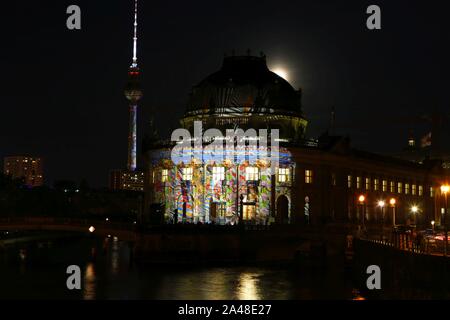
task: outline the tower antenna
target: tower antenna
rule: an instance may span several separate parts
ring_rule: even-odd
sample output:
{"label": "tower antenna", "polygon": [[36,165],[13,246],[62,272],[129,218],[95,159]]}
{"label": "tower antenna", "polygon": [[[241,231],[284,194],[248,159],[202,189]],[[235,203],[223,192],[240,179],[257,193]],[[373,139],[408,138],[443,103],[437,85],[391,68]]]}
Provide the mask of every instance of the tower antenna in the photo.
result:
{"label": "tower antenna", "polygon": [[128,147],[128,170],[134,172],[137,166],[137,117],[138,101],[142,98],[143,94],[140,85],[139,77],[140,73],[137,62],[137,15],[138,11],[137,0],[135,0],[134,17],[134,26],[133,49],[133,57],[132,64],[129,68],[128,75],[128,82],[125,89],[125,95],[129,102],[129,117],[130,115],[129,124]]}
{"label": "tower antenna", "polygon": [[133,58],[132,67],[137,67],[137,25],[138,7],[138,0],[135,0],[134,22],[134,28],[133,47]]}

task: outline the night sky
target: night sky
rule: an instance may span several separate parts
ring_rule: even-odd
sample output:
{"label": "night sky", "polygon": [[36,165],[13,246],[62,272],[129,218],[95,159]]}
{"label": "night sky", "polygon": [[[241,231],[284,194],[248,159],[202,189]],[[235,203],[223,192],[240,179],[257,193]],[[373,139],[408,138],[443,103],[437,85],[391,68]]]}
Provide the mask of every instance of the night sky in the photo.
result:
{"label": "night sky", "polygon": [[[335,105],[337,132],[350,135],[354,146],[366,150],[385,153],[396,153],[406,144],[408,129],[414,127],[418,137],[428,132],[427,123],[413,123],[414,118],[437,109],[449,113],[449,57],[450,23],[444,1],[224,1],[148,1],[140,0],[138,62],[141,68],[144,94],[140,109],[139,136],[144,135],[150,112],[154,113],[159,132],[166,137],[178,124],[177,119],[183,114],[187,97],[192,86],[220,67],[225,53],[245,54],[248,48],[257,56],[261,50],[267,55],[269,67],[281,66],[288,70],[290,83],[296,88],[303,87],[304,113],[311,122],[306,135],[313,137],[325,131],[329,123],[331,107]],[[93,187],[107,186],[109,170],[126,167],[127,156],[128,105],[123,93],[132,54],[133,0],[110,1],[22,1],[9,8],[2,4],[2,43],[1,66],[4,90],[1,95],[0,138],[0,157],[17,154],[34,154],[44,157],[46,182],[50,186],[56,179],[88,180]],[[66,28],[66,7],[72,4],[80,5],[82,12],[82,31],[71,31]],[[382,9],[382,30],[370,31],[366,28],[366,7],[377,3]]]}

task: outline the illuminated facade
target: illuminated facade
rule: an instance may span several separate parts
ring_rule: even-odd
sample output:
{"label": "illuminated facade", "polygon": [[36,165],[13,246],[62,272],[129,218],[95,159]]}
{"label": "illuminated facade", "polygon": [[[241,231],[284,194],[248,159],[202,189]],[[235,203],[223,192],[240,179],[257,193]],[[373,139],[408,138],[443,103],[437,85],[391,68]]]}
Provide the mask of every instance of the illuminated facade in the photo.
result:
{"label": "illuminated facade", "polygon": [[[438,190],[440,185],[450,179],[450,173],[440,161],[425,161],[421,164],[352,149],[348,138],[325,134],[315,140],[304,139],[307,122],[302,113],[301,92],[267,68],[265,57],[242,56],[225,58],[221,69],[205,79],[193,88],[184,117],[180,121],[183,128],[192,133],[191,156],[175,164],[173,157],[173,149],[176,143],[153,143],[145,146],[146,162],[146,177],[145,182],[146,200],[145,211],[148,217],[156,212],[163,212],[166,223],[178,222],[228,224],[244,223],[253,224],[295,224],[326,225],[330,223],[359,224],[392,224],[394,212],[396,224],[416,223],[426,225],[432,221],[441,222],[442,198]],[[219,161],[198,147],[198,141],[206,142],[203,137],[197,138],[195,132],[195,122],[201,122],[204,131],[213,128],[223,132],[229,129],[257,129],[279,129],[279,158],[273,172],[270,163],[260,156],[268,152],[263,148],[255,148],[250,142],[242,149],[222,149],[225,158]],[[392,197],[396,200],[395,208],[388,205],[382,209],[377,205],[383,200],[387,204]]]}
{"label": "illuminated facade", "polygon": [[4,174],[10,176],[14,179],[23,179],[26,186],[33,187],[43,186],[43,168],[42,159],[38,157],[26,156],[11,156],[4,158]]}
{"label": "illuminated facade", "polygon": [[[148,193],[151,203],[159,203],[163,207],[164,217],[167,222],[182,222],[228,224],[237,224],[240,220],[256,224],[267,224],[275,222],[288,222],[290,218],[292,190],[294,180],[295,163],[289,150],[284,147],[278,149],[279,158],[272,174],[271,162],[261,155],[271,153],[270,147],[263,149],[258,142],[257,146],[249,143],[241,148],[223,149],[223,160],[217,160],[194,146],[192,153],[198,155],[179,163],[174,163],[171,158],[172,146],[153,148],[147,152],[147,158],[149,177]],[[225,133],[227,129],[241,129],[247,133],[252,129],[269,129],[269,140],[273,134],[270,130],[277,128],[279,136],[277,142],[300,143],[308,122],[303,116],[301,106],[301,90],[296,90],[285,80],[268,69],[265,57],[243,56],[225,57],[222,68],[193,88],[185,115],[181,120],[181,126],[195,135],[194,124],[200,122],[205,130],[212,128]]]}
{"label": "illuminated facade", "polygon": [[234,162],[226,160],[220,163],[212,161],[206,161],[202,163],[191,163],[176,165],[170,160],[170,148],[153,154],[151,186],[153,190],[153,203],[161,203],[164,207],[166,220],[173,221],[199,222],[225,224],[233,224],[239,221],[240,206],[242,201],[242,219],[258,224],[267,224],[274,221],[274,217],[270,214],[273,209],[273,199],[281,199],[279,204],[286,207],[278,208],[283,211],[283,218],[287,221],[289,217],[289,202],[293,180],[292,172],[295,170],[295,166],[287,149],[281,149],[282,156],[275,183],[268,163],[262,160]]}

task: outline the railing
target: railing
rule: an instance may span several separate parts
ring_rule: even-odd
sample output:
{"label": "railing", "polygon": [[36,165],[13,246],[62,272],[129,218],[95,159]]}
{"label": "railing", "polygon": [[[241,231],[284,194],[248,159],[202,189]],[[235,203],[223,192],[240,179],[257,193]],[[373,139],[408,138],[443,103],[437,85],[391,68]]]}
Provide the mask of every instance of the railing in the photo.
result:
{"label": "railing", "polygon": [[446,255],[446,252],[444,235],[437,234],[423,235],[414,235],[410,233],[406,233],[392,232],[388,237],[382,236],[364,236],[360,238],[363,240],[394,248],[396,249],[418,254],[437,255]]}

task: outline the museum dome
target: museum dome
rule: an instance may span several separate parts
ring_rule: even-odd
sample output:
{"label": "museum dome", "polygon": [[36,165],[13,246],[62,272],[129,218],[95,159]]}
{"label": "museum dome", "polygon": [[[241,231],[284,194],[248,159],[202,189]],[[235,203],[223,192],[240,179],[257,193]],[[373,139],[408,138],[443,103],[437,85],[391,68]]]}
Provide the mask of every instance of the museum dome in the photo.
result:
{"label": "museum dome", "polygon": [[224,58],[221,69],[207,77],[193,88],[188,101],[186,116],[190,115],[210,113],[215,114],[219,113],[223,115],[230,112],[277,114],[296,115],[301,116],[302,112],[301,107],[301,90],[295,90],[286,80],[268,69],[265,56],[258,57],[249,55],[247,56],[229,56]]}

